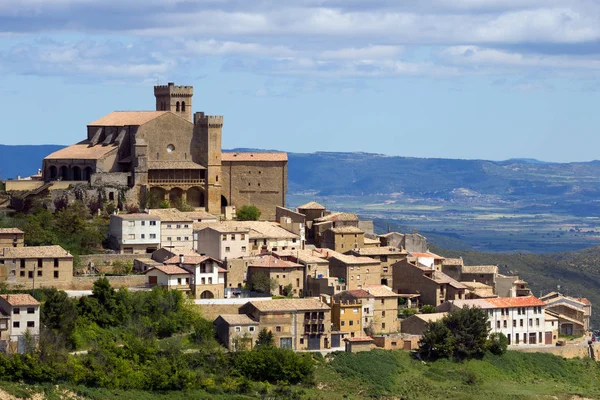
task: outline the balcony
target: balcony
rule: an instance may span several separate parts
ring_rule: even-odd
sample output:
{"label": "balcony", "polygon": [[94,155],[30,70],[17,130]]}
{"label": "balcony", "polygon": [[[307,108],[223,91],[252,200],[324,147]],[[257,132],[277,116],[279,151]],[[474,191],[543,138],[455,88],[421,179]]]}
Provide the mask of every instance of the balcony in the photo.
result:
{"label": "balcony", "polygon": [[205,179],[195,178],[161,178],[157,177],[155,178],[148,178],[148,183],[154,185],[171,185],[175,184],[186,185],[205,185]]}

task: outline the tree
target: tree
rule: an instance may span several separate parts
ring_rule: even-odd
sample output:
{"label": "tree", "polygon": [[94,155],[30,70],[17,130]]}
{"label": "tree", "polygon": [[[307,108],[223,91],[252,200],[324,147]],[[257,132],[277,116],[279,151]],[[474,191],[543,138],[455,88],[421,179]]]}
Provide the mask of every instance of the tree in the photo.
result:
{"label": "tree", "polygon": [[277,288],[278,284],[276,280],[270,278],[267,273],[255,273],[250,276],[249,286],[251,290],[263,293],[271,294],[270,293]]}
{"label": "tree", "polygon": [[258,221],[261,215],[261,211],[257,207],[253,205],[242,205],[236,214],[237,219],[241,221]]}
{"label": "tree", "polygon": [[291,284],[289,284],[285,286],[282,291],[282,295],[288,297],[292,297],[293,293],[293,285]]}
{"label": "tree", "polygon": [[273,333],[269,330],[268,332],[266,328],[263,328],[259,333],[256,342],[256,347],[273,347],[274,345],[274,338]]}
{"label": "tree", "polygon": [[73,300],[71,300],[65,292],[52,288],[47,291],[46,298],[41,307],[41,322],[46,328],[61,334],[67,340],[70,338],[74,330],[78,314],[77,308]]}
{"label": "tree", "polygon": [[435,313],[435,307],[431,305],[424,305],[423,307],[422,305],[421,312],[424,314],[428,314]]}
{"label": "tree", "polygon": [[455,345],[455,341],[453,333],[447,326],[444,320],[430,322],[419,343],[419,348],[418,352],[427,359],[434,360],[440,358],[449,358],[453,356]]}
{"label": "tree", "polygon": [[507,349],[508,343],[508,339],[504,334],[500,332],[501,333],[495,333],[491,334],[487,341],[486,345],[486,349],[492,353],[496,355],[501,355],[505,353]]}

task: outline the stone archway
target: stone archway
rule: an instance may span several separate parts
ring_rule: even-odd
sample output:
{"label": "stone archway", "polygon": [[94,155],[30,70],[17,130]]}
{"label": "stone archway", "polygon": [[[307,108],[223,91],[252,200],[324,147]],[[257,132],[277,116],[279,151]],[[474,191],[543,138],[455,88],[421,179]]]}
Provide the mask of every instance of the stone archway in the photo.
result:
{"label": "stone archway", "polygon": [[226,207],[228,206],[228,202],[225,196],[223,195],[221,195],[221,207]]}
{"label": "stone archway", "polygon": [[175,187],[176,188],[172,188],[169,192],[169,200],[172,206],[182,201],[184,192],[181,188]]}
{"label": "stone archway", "polygon": [[187,190],[187,202],[190,206],[195,207],[205,207],[205,199],[204,192],[201,188],[197,187],[191,187],[191,188]]}
{"label": "stone archway", "polygon": [[63,180],[68,180],[68,170],[67,166],[61,166],[59,170],[59,177]]}
{"label": "stone archway", "polygon": [[74,182],[75,181],[80,181],[82,177],[82,172],[80,167],[76,166],[75,165],[72,169],[72,174]]}
{"label": "stone archway", "polygon": [[48,172],[49,170],[49,177],[52,181],[53,180],[57,178],[57,167],[53,165],[51,167],[50,165]]}
{"label": "stone archway", "polygon": [[208,290],[206,290],[202,292],[200,296],[201,299],[212,299],[214,298],[214,294],[210,291]]}
{"label": "stone archway", "polygon": [[91,180],[91,176],[93,172],[92,168],[90,167],[86,167],[84,170],[83,176],[83,180],[89,181]]}

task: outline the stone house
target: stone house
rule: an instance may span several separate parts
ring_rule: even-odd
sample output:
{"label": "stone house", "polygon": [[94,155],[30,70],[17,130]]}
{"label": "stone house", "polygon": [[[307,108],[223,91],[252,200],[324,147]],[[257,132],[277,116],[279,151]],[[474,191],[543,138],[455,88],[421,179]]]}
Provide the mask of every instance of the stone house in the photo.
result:
{"label": "stone house", "polygon": [[193,255],[181,255],[172,257],[164,262],[165,265],[176,265],[189,272],[191,276],[190,286],[193,294],[196,299],[225,298],[225,290],[227,269],[222,268],[219,261],[209,256]]}
{"label": "stone house", "polygon": [[388,286],[393,287],[393,278],[392,265],[407,256],[407,252],[397,247],[392,247],[386,246],[384,247],[358,248],[351,250],[349,254],[359,257],[369,257],[379,261],[381,265],[381,281],[380,283]]}
{"label": "stone house", "polygon": [[221,314],[213,322],[218,339],[229,351],[238,351],[249,350],[253,348],[257,339],[259,331],[259,323],[244,314]]}
{"label": "stone house", "polygon": [[149,210],[149,215],[158,217],[160,221],[161,234],[160,247],[169,249],[173,251],[193,249],[193,219],[173,207],[168,209],[153,209]]}
{"label": "stone house", "polygon": [[406,334],[417,335],[422,335],[426,330],[429,323],[436,322],[444,318],[448,313],[446,312],[439,312],[441,313],[417,314],[413,315],[401,321],[400,328],[401,332]]}
{"label": "stone house", "polygon": [[342,226],[338,227],[333,227],[322,232],[321,247],[332,249],[338,252],[344,253],[353,249],[363,247],[365,246],[364,237],[364,232],[359,228],[352,226]]}
{"label": "stone house", "polygon": [[150,254],[157,250],[161,245],[161,224],[160,217],[144,213],[136,213],[134,214],[129,214],[111,215],[108,236],[111,248],[119,252],[119,254]]}
{"label": "stone house", "polygon": [[369,351],[372,349],[374,341],[372,337],[352,337],[344,339],[345,345],[345,352],[355,353],[365,351]]}
{"label": "stone house", "polygon": [[390,232],[379,236],[382,247],[395,247],[403,249],[409,252],[426,253],[428,246],[426,237],[423,236],[417,233],[408,234],[404,234],[396,232]]}
{"label": "stone house", "polygon": [[197,229],[198,224],[194,224],[194,236],[197,244],[195,248],[200,254],[204,254],[222,261],[248,256],[249,254],[249,229],[228,224],[216,223]]}
{"label": "stone house", "polygon": [[[359,220],[357,215],[353,213],[339,212],[332,212],[334,213],[325,214],[323,217],[317,218],[313,221],[312,228],[312,237],[314,238],[314,242],[317,247],[327,247],[323,245],[324,237],[323,239],[324,232],[332,228],[351,227],[357,228],[362,232],[364,238],[364,232],[358,227],[359,223]],[[351,238],[354,238],[354,233],[347,233],[352,235]],[[356,233],[358,241],[358,230]],[[351,249],[347,248],[344,251]]]}
{"label": "stone house", "polygon": [[334,252],[329,256],[330,269],[329,276],[337,277],[343,280],[348,290],[359,289],[367,285],[371,285],[380,284],[381,280],[381,266],[379,261],[368,257],[358,257],[350,255],[346,255]]}
{"label": "stone house", "polygon": [[393,276],[394,291],[398,293],[407,294],[420,294],[420,304],[437,306],[447,301],[451,300],[464,299],[467,287],[461,283],[438,270],[432,269],[432,266],[426,266],[408,259],[404,259],[393,265]]}
{"label": "stone house", "polygon": [[16,247],[20,247],[24,246],[24,232],[17,228],[0,228],[0,248]]}
{"label": "stone house", "polygon": [[40,329],[40,303],[29,294],[10,294],[8,295],[0,295],[0,350],[6,353],[24,353],[26,349],[26,333],[29,333],[34,342],[38,341]]}
{"label": "stone house", "polygon": [[155,286],[162,286],[170,290],[179,290],[187,293],[191,290],[190,286],[191,282],[191,274],[186,270],[175,265],[161,265],[149,269],[145,272],[146,278],[146,286],[151,288]]}
{"label": "stone house", "polygon": [[373,316],[374,330],[377,333],[392,333],[400,330],[398,315],[398,298],[401,297],[389,287],[381,284],[377,284],[375,285],[367,285],[363,288],[374,298],[374,312]]}
{"label": "stone house", "polygon": [[585,298],[576,298],[564,295],[557,292],[551,292],[540,298],[541,300],[545,301],[547,305],[546,310],[555,313],[558,319],[559,329],[559,333],[563,335],[573,335],[582,336],[590,329],[591,307],[591,303]]}
{"label": "stone house", "polygon": [[[306,298],[302,299],[284,299],[268,301],[251,301],[241,308],[242,313],[246,314],[252,319],[259,322],[259,330],[265,329],[273,333],[275,345],[280,348],[295,350],[320,350],[330,348],[332,344],[331,325],[331,310],[329,306],[317,298]],[[339,335],[336,341],[339,342]]]}
{"label": "stone house", "polygon": [[247,280],[251,283],[254,276],[260,274],[266,274],[270,280],[275,280],[278,284],[277,288],[271,291],[271,295],[288,295],[288,293],[284,293],[286,288],[291,285],[293,297],[302,297],[304,294],[304,267],[303,265],[279,259],[271,255],[265,255],[259,257],[248,265]]}
{"label": "stone house", "polygon": [[333,329],[350,336],[351,337],[360,337],[364,335],[363,329],[362,302],[358,299],[350,299],[346,300],[340,299],[337,300],[333,297],[330,304],[331,308],[331,314]]}
{"label": "stone house", "polygon": [[68,251],[57,245],[51,246],[13,247],[0,249],[0,281],[5,281],[10,284],[18,284],[23,285],[28,288],[41,287],[53,287],[59,285],[71,284],[73,277],[73,257]]}

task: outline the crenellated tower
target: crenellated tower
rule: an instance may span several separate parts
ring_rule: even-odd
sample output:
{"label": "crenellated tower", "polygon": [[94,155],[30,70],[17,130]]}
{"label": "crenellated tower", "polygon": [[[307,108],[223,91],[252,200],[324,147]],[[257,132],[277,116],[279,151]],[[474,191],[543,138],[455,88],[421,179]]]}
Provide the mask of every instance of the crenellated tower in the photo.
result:
{"label": "crenellated tower", "polygon": [[199,162],[207,168],[206,177],[206,210],[211,213],[221,214],[222,177],[221,170],[221,149],[223,120],[223,116],[209,116],[204,114],[204,112],[198,112],[194,114],[194,135],[198,135],[200,146]]}
{"label": "crenellated tower", "polygon": [[154,94],[156,98],[156,111],[170,111],[191,122],[192,122],[192,106],[193,86],[176,86],[173,82],[169,82],[168,85],[160,85],[154,87]]}

